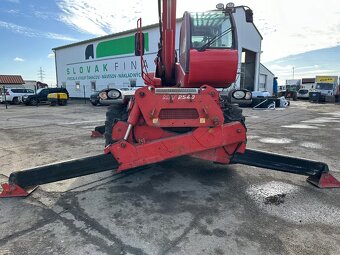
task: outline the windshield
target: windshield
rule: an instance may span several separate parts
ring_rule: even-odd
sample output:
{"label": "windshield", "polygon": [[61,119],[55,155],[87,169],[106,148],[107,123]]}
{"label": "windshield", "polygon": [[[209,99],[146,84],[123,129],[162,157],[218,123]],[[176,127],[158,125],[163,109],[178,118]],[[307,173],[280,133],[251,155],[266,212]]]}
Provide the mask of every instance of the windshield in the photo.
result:
{"label": "windshield", "polygon": [[41,88],[37,90],[36,93],[38,94],[45,88]]}
{"label": "windshield", "polygon": [[290,91],[297,91],[299,87],[298,85],[286,85],[286,89]]}
{"label": "windshield", "polygon": [[230,15],[219,11],[211,11],[209,12],[195,13],[191,13],[190,16],[192,26],[191,37],[191,42],[192,48],[199,49],[203,47],[204,49],[209,48],[233,48],[233,38],[232,25]]}
{"label": "windshield", "polygon": [[317,83],[316,85],[316,89],[323,90],[333,90],[333,84],[327,83]]}

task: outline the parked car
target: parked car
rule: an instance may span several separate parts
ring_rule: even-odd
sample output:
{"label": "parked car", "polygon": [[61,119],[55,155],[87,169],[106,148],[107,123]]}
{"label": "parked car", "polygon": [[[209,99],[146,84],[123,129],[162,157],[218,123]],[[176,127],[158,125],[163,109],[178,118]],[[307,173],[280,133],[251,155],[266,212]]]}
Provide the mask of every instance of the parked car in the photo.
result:
{"label": "parked car", "polygon": [[21,101],[21,97],[27,95],[33,95],[35,90],[23,88],[5,88],[4,94],[0,94],[0,101],[1,103],[5,102],[5,100],[10,103],[17,104],[19,104]]}
{"label": "parked car", "polygon": [[66,88],[40,88],[42,89],[38,89],[36,94],[30,95],[26,95],[22,97],[22,101],[27,105],[38,105],[39,103],[48,102],[48,94],[53,93],[66,93],[68,98],[69,96],[69,94]]}
{"label": "parked car", "polygon": [[105,89],[99,92],[98,95],[99,104],[103,105],[120,104],[124,103],[123,104],[128,102],[130,98],[134,96],[135,92],[139,87],[126,87],[122,88],[111,88]]}
{"label": "parked car", "polygon": [[90,101],[92,105],[96,106],[100,104],[100,100],[99,95],[100,91],[94,91],[90,96]]}
{"label": "parked car", "polygon": [[299,91],[297,93],[297,98],[299,98],[308,99],[309,97],[309,92],[311,92],[307,89],[299,89]]}

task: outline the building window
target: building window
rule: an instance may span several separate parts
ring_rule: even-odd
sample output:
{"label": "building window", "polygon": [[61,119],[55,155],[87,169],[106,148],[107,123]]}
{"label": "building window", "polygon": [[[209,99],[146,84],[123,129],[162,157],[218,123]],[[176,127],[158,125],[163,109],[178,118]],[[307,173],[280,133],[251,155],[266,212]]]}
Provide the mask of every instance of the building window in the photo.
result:
{"label": "building window", "polygon": [[130,87],[136,87],[136,79],[130,79]]}
{"label": "building window", "polygon": [[245,63],[246,61],[246,52],[242,51],[241,59],[241,63]]}
{"label": "building window", "polygon": [[260,73],[259,80],[259,91],[266,91],[267,75],[261,74]]}
{"label": "building window", "polygon": [[91,89],[92,91],[96,91],[96,82],[95,81],[91,81]]}
{"label": "building window", "polygon": [[80,90],[80,82],[76,82],[75,87],[76,90]]}

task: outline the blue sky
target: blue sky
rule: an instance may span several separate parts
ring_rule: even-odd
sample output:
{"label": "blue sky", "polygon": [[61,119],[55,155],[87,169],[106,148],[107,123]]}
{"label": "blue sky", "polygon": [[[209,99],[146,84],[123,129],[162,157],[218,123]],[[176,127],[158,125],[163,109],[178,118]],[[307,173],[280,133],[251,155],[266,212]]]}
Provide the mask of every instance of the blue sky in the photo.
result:
{"label": "blue sky", "polygon": [[[122,1],[102,0],[0,0],[0,31],[1,35],[0,46],[2,53],[0,59],[0,74],[21,74],[25,80],[38,80],[38,71],[41,66],[45,73],[44,82],[55,85],[55,76],[54,57],[51,48],[103,35],[135,28],[136,18],[143,17],[144,25],[157,23],[157,0],[126,0]],[[317,74],[334,75],[340,75],[340,2],[336,0],[326,0],[322,2],[315,0],[234,0],[237,5],[249,5],[254,10],[254,22],[263,36],[261,61],[278,77],[281,83],[286,79],[291,79],[294,71],[294,78],[311,77]],[[184,10],[197,11],[213,9],[218,1],[178,0],[177,17],[181,17]]]}

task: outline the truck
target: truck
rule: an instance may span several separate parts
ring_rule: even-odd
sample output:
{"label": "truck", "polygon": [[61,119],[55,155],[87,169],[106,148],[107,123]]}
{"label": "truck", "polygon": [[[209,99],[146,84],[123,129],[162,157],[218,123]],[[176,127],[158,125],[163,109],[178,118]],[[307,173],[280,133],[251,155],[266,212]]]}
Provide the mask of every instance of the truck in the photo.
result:
{"label": "truck", "polygon": [[315,81],[315,88],[314,90],[310,92],[310,97],[312,101],[319,102],[334,101],[338,100],[339,94],[340,96],[339,85],[339,80],[338,76],[316,76]]}
{"label": "truck", "polygon": [[309,92],[311,92],[315,87],[315,78],[302,78],[301,81],[301,86],[297,93],[297,96],[298,98],[307,99],[309,98]]}
{"label": "truck", "polygon": [[293,79],[289,80],[286,80],[285,89],[278,93],[279,98],[280,97],[284,96],[286,98],[291,98],[295,101],[297,98],[297,93],[301,86],[301,80],[299,79]]}
{"label": "truck", "polygon": [[[237,28],[233,20],[235,8],[245,8],[245,22],[253,23],[253,12],[248,6],[235,7],[233,3],[217,4],[215,10],[195,13],[184,12],[180,35],[180,50],[178,56],[175,47],[176,11],[176,0],[158,0],[160,29],[159,50],[155,60],[156,72],[148,72],[143,58],[144,52],[144,35],[142,29],[142,20],[138,19],[135,37],[135,53],[140,59],[145,86],[137,89],[128,102],[122,99],[121,104],[111,104],[106,114],[105,131],[106,145],[103,154],[12,172],[7,183],[2,184],[3,191],[0,197],[27,196],[30,188],[38,185],[111,170],[115,170],[117,173],[179,157],[184,155],[225,165],[230,164],[242,164],[274,170],[309,176],[307,180],[319,188],[340,188],[340,183],[329,171],[327,164],[311,160],[296,158],[247,148],[247,131],[245,119],[239,106],[230,102],[231,97],[235,100],[246,100],[250,94],[243,89],[231,90],[230,96],[223,100],[218,89],[231,87],[237,78],[238,60],[237,42],[235,36]],[[115,99],[119,96],[116,90],[101,94],[102,99],[107,98]]]}

